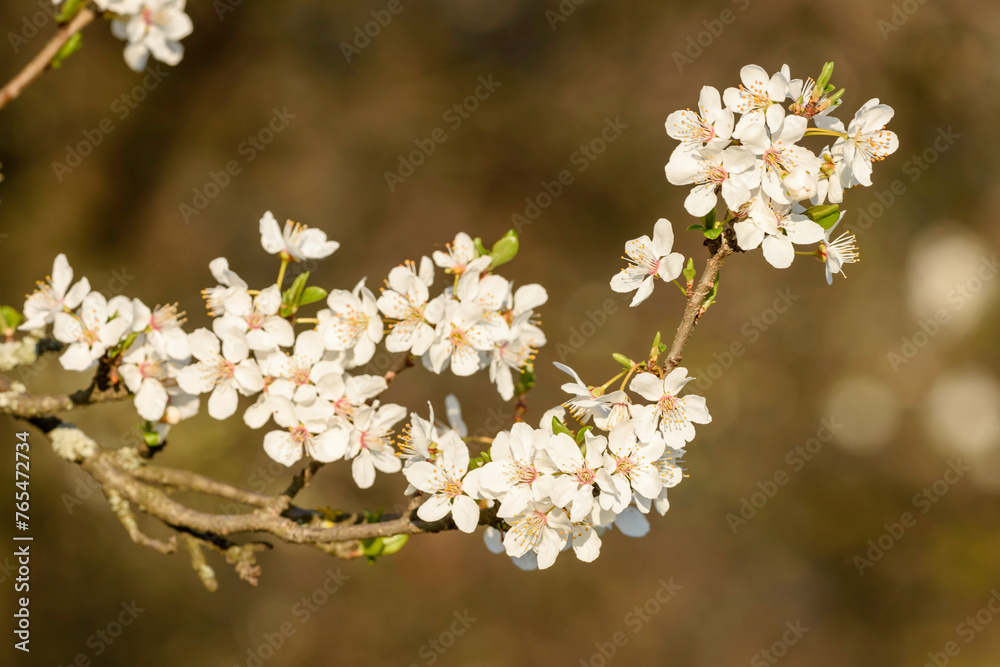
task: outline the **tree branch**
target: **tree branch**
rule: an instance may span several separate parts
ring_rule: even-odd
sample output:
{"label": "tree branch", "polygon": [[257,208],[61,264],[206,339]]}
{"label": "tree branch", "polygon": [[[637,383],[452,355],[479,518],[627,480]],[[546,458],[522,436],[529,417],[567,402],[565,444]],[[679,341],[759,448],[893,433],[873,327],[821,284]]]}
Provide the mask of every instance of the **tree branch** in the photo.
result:
{"label": "tree branch", "polygon": [[53,59],[72,36],[94,20],[96,16],[93,10],[83,7],[67,24],[63,25],[35,57],[13,78],[0,90],[0,109],[15,99],[33,82],[49,69]]}
{"label": "tree branch", "polygon": [[678,366],[682,359],[682,352],[704,310],[703,306],[706,298],[715,284],[719,271],[725,260],[729,255],[736,251],[735,239],[730,239],[728,233],[721,233],[718,238],[719,242],[711,257],[707,261],[703,272],[696,286],[688,297],[687,305],[664,364],[664,373],[668,373]]}

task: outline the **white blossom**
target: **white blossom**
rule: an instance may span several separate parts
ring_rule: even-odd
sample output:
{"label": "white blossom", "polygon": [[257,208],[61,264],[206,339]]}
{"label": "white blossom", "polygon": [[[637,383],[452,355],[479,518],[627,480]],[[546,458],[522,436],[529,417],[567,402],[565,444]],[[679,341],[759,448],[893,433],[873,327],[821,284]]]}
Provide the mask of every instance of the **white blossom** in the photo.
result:
{"label": "white blossom", "polygon": [[634,307],[648,298],[654,287],[654,277],[668,282],[678,278],[683,268],[684,258],[680,253],[672,252],[673,234],[671,223],[666,218],[660,218],[654,226],[654,235],[652,240],[646,235],[626,242],[626,258],[631,265],[614,276],[610,283],[612,290],[622,293],[637,291],[630,305]]}
{"label": "white blossom", "polygon": [[38,281],[36,290],[26,298],[23,309],[25,320],[18,328],[24,331],[39,329],[54,321],[56,314],[77,308],[90,292],[89,282],[85,276],[72,285],[74,273],[65,255],[61,253],[54,260],[52,274],[45,282]]}
{"label": "white blossom", "polygon": [[208,403],[208,414],[218,420],[229,418],[237,408],[238,394],[251,395],[263,389],[263,377],[255,360],[247,358],[247,351],[238,349],[226,354],[220,354],[220,340],[211,330],[201,328],[189,334],[189,343],[192,355],[198,361],[179,370],[177,381],[182,390],[194,396],[211,392]]}
{"label": "white blossom", "polygon": [[271,212],[267,210],[258,223],[263,249],[271,254],[276,254],[286,260],[301,261],[307,259],[323,259],[334,253],[339,247],[340,243],[327,239],[326,233],[317,229],[311,229],[304,225],[287,220],[283,229],[279,229],[277,221]]}

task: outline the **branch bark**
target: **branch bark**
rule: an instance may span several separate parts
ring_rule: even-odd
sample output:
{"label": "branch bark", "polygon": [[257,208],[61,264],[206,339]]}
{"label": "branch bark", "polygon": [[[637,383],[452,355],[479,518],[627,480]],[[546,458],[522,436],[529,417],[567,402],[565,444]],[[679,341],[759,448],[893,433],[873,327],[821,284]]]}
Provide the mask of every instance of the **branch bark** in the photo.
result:
{"label": "branch bark", "polygon": [[72,18],[70,22],[60,27],[56,33],[25,67],[0,90],[0,108],[4,107],[10,102],[15,99],[33,82],[48,70],[53,59],[59,51],[73,35],[81,30],[96,18],[95,12],[85,6]]}
{"label": "branch bark", "polygon": [[715,283],[721,268],[727,257],[735,251],[733,244],[726,233],[721,233],[718,238],[721,241],[717,249],[707,261],[701,276],[692,293],[688,296],[687,305],[664,364],[664,374],[668,373],[678,366],[682,359],[682,353],[702,313],[705,300]]}

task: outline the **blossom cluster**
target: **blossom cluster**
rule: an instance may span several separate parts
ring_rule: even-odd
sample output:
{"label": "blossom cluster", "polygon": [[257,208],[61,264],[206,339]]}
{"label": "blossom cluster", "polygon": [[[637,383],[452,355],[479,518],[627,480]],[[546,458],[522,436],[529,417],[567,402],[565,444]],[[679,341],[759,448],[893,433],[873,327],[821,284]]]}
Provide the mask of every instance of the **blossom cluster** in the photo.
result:
{"label": "blossom cluster", "polygon": [[[402,466],[394,445],[394,427],[407,415],[404,407],[377,401],[389,384],[383,375],[357,372],[372,361],[380,342],[389,354],[418,357],[429,371],[464,376],[487,370],[503,399],[511,399],[523,372],[530,372],[536,350],[546,342],[533,310],[547,301],[547,292],[538,285],[515,286],[492,270],[516,252],[516,239],[505,238],[489,252],[463,232],[445,250],[392,269],[378,298],[361,280],[351,291],[304,286],[309,274],[301,274],[285,293],[279,287],[288,264],[330,257],[340,246],[323,232],[290,222],[282,229],[269,211],[259,221],[262,247],[281,260],[279,282],[255,291],[220,257],[208,266],[217,284],[202,291],[212,325],[186,333],[184,314],[172,305],[150,308],[140,300],[92,291],[86,277],[73,283],[73,271],[64,255],[56,257],[52,276],[25,300],[23,330],[36,330],[52,324],[54,338],[66,346],[59,360],[66,370],[90,371],[104,361],[112,384],[120,379],[134,396],[135,406],[150,436],[161,442],[170,426],[198,412],[201,396],[206,395],[209,416],[225,420],[237,412],[240,395],[257,398],[242,415],[247,426],[257,429],[272,421],[276,425],[263,437],[264,450],[275,460],[289,467],[306,455],[318,461],[351,460],[354,479],[363,489],[372,485],[377,471],[398,472]],[[297,317],[298,308],[325,299],[327,305],[312,318]],[[451,279],[432,297],[436,263]],[[296,323],[310,326],[296,332]]]}
{"label": "blossom cluster", "polygon": [[[683,204],[688,213],[705,221],[704,227],[696,225],[713,239],[730,223],[741,250],[761,248],[766,261],[777,268],[788,268],[796,257],[795,245],[820,244],[813,254],[825,263],[827,283],[848,264],[859,260],[854,235],[846,232],[835,239],[831,238],[844,213],[838,209],[848,188],[872,185],[873,162],[882,160],[899,148],[896,134],[884,128],[893,116],[893,109],[873,98],[861,106],[847,126],[831,114],[842,106],[841,93],[828,83],[833,68],[830,62],[817,79],[792,79],[787,64],[772,76],[755,64],[741,68],[741,85],[723,90],[704,85],[696,108],[670,113],[665,124],[667,134],[678,142],[664,170],[672,185],[693,185]],[[652,291],[655,279],[673,281],[681,274],[683,257],[671,251],[673,235],[662,219],[653,238],[641,237],[625,245],[629,267],[611,281],[612,288],[620,292],[636,292],[632,305],[640,304]],[[835,139],[816,153],[799,142],[811,135]]]}
{"label": "blossom cluster", "polygon": [[[157,60],[172,66],[176,65],[182,60],[184,48],[179,41],[191,34],[193,27],[191,19],[185,12],[186,0],[94,0],[94,4],[112,20],[111,30],[116,37],[127,42],[124,51],[124,58],[129,67],[138,72],[144,71],[150,55]],[[73,11],[78,11],[85,3],[80,2],[72,3],[68,0],[54,0],[54,4],[67,6],[73,4]]]}

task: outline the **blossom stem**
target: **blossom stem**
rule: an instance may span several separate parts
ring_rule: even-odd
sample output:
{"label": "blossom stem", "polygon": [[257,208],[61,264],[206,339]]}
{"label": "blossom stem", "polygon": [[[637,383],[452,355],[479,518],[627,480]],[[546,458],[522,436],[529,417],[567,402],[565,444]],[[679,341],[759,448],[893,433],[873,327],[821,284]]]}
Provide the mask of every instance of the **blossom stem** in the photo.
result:
{"label": "blossom stem", "polygon": [[683,295],[686,297],[688,296],[688,292],[676,279],[671,282],[676,285]]}
{"label": "blossom stem", "polygon": [[276,283],[277,287],[281,289],[285,274],[289,261],[286,256],[282,256],[279,272]]}
{"label": "blossom stem", "polygon": [[845,132],[838,132],[838,131],[820,128],[808,128],[805,132],[804,136],[816,136],[820,135],[825,136],[833,136],[846,139],[847,135]]}
{"label": "blossom stem", "polygon": [[71,37],[93,21],[96,15],[90,8],[84,7],[74,16],[70,22],[60,27],[56,33],[24,68],[0,89],[0,109],[15,99],[32,83],[50,68],[51,62]]}

